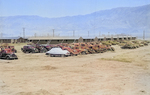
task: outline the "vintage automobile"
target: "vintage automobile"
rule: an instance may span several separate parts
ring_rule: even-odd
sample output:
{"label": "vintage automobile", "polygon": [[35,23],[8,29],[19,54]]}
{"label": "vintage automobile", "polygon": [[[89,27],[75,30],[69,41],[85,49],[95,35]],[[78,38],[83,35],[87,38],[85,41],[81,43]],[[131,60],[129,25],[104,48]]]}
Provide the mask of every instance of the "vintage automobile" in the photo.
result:
{"label": "vintage automobile", "polygon": [[125,45],[120,48],[125,49],[133,49],[137,48],[134,44],[130,43],[126,43]]}
{"label": "vintage automobile", "polygon": [[22,49],[21,47],[22,52],[27,53],[38,53],[40,51],[38,49],[31,45],[28,45],[24,46]]}
{"label": "vintage automobile", "polygon": [[39,53],[43,53],[47,52],[47,48],[46,50],[45,46],[38,44],[37,44],[33,45],[33,46],[38,49]]}
{"label": "vintage automobile", "polygon": [[61,48],[57,47],[55,48],[53,48],[47,52],[46,51],[46,55],[50,55],[52,57],[58,57],[56,56],[61,57],[65,57],[70,56],[70,52],[67,50],[62,50]]}
{"label": "vintage automobile", "polygon": [[15,46],[10,46],[6,45],[8,46],[0,46],[1,50],[6,49],[8,48],[12,50],[12,52],[17,53],[17,50],[13,47]]}
{"label": "vintage automobile", "polygon": [[14,52],[9,48],[5,49],[4,49],[0,51],[0,59],[8,59],[6,60],[14,59],[18,59],[18,58]]}

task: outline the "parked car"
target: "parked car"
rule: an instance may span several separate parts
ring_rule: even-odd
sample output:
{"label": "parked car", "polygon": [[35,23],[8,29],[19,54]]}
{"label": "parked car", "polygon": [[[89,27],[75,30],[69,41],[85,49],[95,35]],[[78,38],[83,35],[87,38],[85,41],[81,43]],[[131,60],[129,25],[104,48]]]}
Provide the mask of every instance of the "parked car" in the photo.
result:
{"label": "parked car", "polygon": [[10,46],[6,45],[8,46],[0,46],[1,50],[6,49],[8,48],[12,50],[12,52],[17,53],[17,50],[13,47],[15,46]]}
{"label": "parked car", "polygon": [[33,46],[38,49],[39,53],[46,53],[47,51],[47,50],[44,46],[39,44],[37,44],[33,45]]}
{"label": "parked car", "polygon": [[67,50],[62,50],[61,48],[57,47],[55,48],[53,48],[47,52],[46,51],[46,55],[50,55],[52,57],[57,57],[55,56],[64,57],[70,56],[70,52]]}
{"label": "parked car", "polygon": [[7,60],[14,59],[18,59],[18,58],[13,51],[9,48],[8,49],[4,49],[0,51],[0,59],[9,59]]}
{"label": "parked car", "polygon": [[48,51],[52,49],[53,48],[57,46],[50,44],[52,45],[46,45],[48,44],[44,45],[41,45]]}
{"label": "parked car", "polygon": [[27,53],[38,53],[39,51],[39,50],[31,45],[28,45],[24,46],[22,49],[21,47],[22,52]]}

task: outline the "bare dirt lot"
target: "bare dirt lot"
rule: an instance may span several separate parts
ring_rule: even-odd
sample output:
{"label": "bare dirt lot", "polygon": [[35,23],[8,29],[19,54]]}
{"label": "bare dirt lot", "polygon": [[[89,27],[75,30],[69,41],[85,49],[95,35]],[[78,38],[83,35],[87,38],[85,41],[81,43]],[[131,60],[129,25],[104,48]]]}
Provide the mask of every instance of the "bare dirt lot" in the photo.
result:
{"label": "bare dirt lot", "polygon": [[0,60],[0,95],[150,95],[150,46],[141,47],[136,49],[122,49],[118,46],[113,46],[117,50],[114,52],[108,52],[96,54],[93,54],[74,56],[64,58],[58,57],[49,57],[45,55],[45,53],[30,54],[26,54],[22,53],[20,49],[24,44],[20,44],[15,46],[18,51],[17,55],[19,59],[17,60]]}

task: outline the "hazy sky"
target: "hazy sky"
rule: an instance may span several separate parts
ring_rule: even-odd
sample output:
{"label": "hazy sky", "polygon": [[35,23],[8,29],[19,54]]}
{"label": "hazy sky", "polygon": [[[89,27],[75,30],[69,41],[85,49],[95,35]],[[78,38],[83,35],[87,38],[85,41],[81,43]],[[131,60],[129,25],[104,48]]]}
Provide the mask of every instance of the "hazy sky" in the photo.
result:
{"label": "hazy sky", "polygon": [[48,18],[55,17],[61,17],[66,16],[81,15],[88,14],[96,11],[108,9],[119,7],[132,7],[139,6],[143,5],[150,4],[150,0],[0,0],[0,16],[7,16],[24,15],[36,15],[44,17],[50,17]]}

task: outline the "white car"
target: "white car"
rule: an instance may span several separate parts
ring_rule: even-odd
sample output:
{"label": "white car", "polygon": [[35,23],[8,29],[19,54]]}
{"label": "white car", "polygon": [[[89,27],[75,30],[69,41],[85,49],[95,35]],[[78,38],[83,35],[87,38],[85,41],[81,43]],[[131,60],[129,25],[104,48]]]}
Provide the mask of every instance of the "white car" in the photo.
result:
{"label": "white car", "polygon": [[47,52],[46,51],[46,55],[50,55],[52,57],[58,56],[61,57],[67,56],[65,57],[70,56],[70,52],[67,50],[62,50],[61,48],[57,47],[58,48],[53,48]]}

